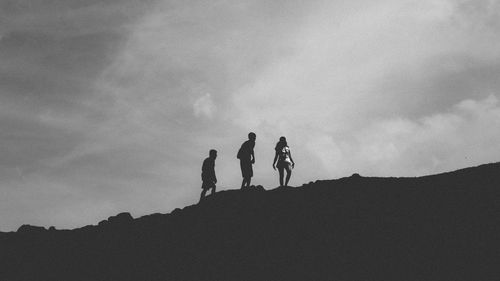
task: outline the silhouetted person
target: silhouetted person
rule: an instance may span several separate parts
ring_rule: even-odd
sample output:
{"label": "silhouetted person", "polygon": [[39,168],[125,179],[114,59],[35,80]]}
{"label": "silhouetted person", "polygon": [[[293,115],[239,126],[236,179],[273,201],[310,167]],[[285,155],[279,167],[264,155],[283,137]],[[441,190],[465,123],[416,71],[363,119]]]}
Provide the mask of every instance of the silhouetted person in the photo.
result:
{"label": "silhouetted person", "polygon": [[273,169],[276,170],[276,163],[277,161],[277,166],[279,173],[279,178],[280,186],[283,186],[284,169],[287,172],[285,184],[284,186],[288,186],[289,180],[291,176],[292,170],[295,164],[292,158],[290,149],[287,144],[286,137],[282,136],[279,141],[276,145],[275,150],[275,156],[273,162]]}
{"label": "silhouetted person", "polygon": [[215,160],[217,157],[217,151],[213,149],[212,148],[209,152],[209,157],[207,158],[203,161],[201,178],[202,176],[202,187],[201,187],[203,190],[200,197],[200,202],[203,200],[208,190],[211,189],[211,194],[213,195],[216,191],[216,186],[217,180],[215,172]]}
{"label": "silhouetted person", "polygon": [[250,132],[248,135],[248,140],[243,143],[238,151],[237,158],[240,159],[240,164],[243,180],[241,186],[242,190],[245,187],[249,187],[251,182],[251,178],[253,177],[253,170],[252,166],[255,162],[254,150],[256,137],[256,133]]}

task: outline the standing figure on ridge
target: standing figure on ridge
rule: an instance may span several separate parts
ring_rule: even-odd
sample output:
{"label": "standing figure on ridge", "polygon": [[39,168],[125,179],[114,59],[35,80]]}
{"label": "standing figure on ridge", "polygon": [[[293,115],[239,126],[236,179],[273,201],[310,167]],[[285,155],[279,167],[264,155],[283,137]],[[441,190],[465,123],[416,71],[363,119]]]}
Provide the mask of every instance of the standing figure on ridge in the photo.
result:
{"label": "standing figure on ridge", "polygon": [[243,143],[238,151],[237,158],[240,159],[240,164],[243,180],[241,186],[241,190],[245,187],[249,187],[251,182],[251,178],[253,177],[253,170],[252,166],[255,162],[254,150],[256,137],[256,133],[250,132],[248,135],[248,140]]}
{"label": "standing figure on ridge", "polygon": [[217,157],[217,151],[213,149],[212,148],[209,152],[209,157],[207,158],[203,161],[201,179],[202,177],[202,185],[201,187],[203,190],[200,197],[200,203],[205,197],[206,193],[210,188],[211,190],[211,195],[213,195],[216,191],[216,186],[217,180],[215,172],[215,160]]}
{"label": "standing figure on ridge", "polygon": [[276,145],[275,150],[275,156],[273,162],[273,169],[276,170],[276,163],[279,173],[279,178],[280,186],[283,186],[284,169],[287,172],[285,184],[284,186],[288,186],[289,180],[291,176],[292,170],[294,167],[294,162],[291,155],[290,149],[287,144],[286,137],[282,136],[279,141]]}

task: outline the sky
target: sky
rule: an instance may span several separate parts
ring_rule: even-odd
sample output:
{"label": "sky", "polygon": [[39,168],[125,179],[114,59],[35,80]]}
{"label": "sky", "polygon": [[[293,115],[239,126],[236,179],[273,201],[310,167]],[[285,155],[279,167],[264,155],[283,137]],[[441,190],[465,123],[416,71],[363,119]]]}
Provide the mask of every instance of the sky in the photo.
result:
{"label": "sky", "polygon": [[0,231],[13,231],[23,224],[69,229],[94,224],[120,212],[129,212],[136,217],[158,212],[165,213],[197,202],[201,191],[201,164],[210,149],[217,149],[216,170],[219,190],[238,189],[242,181],[236,152],[251,130],[257,134],[253,183],[268,189],[278,187],[277,173],[272,168],[274,147],[280,136],[286,136],[296,165],[289,184],[296,186],[320,179],[334,179],[358,173],[364,176],[420,176],[500,161],[500,0],[354,0],[350,1],[248,0],[147,0],[143,1],[123,0],[0,0]]}

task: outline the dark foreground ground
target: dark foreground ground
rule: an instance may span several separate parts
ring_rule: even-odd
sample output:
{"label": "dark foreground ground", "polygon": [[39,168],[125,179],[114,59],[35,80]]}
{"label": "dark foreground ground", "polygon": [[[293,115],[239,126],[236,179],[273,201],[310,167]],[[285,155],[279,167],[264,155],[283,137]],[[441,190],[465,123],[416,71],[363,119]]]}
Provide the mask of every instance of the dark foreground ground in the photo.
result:
{"label": "dark foreground ground", "polygon": [[155,214],[135,219],[124,213],[93,226],[72,230],[48,230],[24,225],[15,233],[0,233],[0,280],[90,280],[94,281],[115,280],[270,280],[373,280],[422,281],[441,280],[456,281],[500,280],[500,162],[438,175],[416,178],[369,178],[354,176],[337,180],[321,181],[295,188],[287,188],[265,191],[260,189],[223,191],[196,206],[190,206],[167,215]]}

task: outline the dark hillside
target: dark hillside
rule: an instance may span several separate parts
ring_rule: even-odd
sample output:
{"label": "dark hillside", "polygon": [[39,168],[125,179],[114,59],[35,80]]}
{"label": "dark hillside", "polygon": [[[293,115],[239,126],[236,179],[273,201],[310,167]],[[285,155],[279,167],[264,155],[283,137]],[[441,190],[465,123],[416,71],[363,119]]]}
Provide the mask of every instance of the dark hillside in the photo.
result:
{"label": "dark hillside", "polygon": [[500,162],[438,175],[415,178],[369,178],[357,176],[335,180],[320,181],[295,188],[232,190],[219,192],[202,203],[166,214],[155,214],[135,219],[124,213],[93,226],[72,230],[49,230],[24,225],[15,233],[0,233],[0,280],[232,280],[393,280],[397,281],[438,280],[500,280]]}

